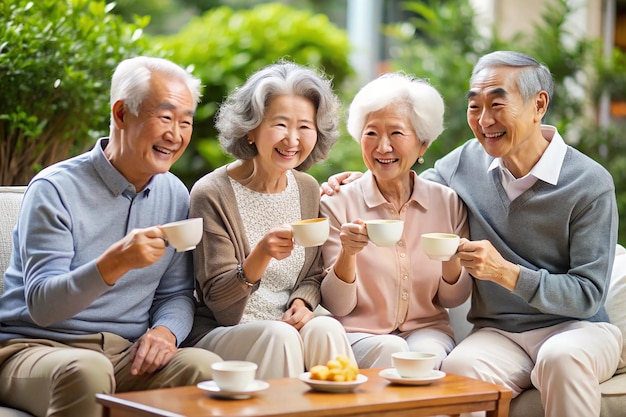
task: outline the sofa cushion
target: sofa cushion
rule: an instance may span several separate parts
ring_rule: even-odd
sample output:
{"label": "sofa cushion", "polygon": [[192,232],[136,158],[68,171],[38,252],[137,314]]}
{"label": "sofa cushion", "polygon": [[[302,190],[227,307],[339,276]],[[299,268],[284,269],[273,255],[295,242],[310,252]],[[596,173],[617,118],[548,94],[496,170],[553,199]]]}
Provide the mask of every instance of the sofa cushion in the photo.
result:
{"label": "sofa cushion", "polygon": [[3,213],[0,217],[0,294],[2,294],[4,289],[4,272],[8,266],[12,249],[12,231],[17,221],[17,217],[23,194],[27,187],[15,186],[5,187],[0,187],[0,213]]}
{"label": "sofa cushion", "polygon": [[32,417],[32,415],[22,411],[5,407],[1,406],[0,407],[0,417]]}
{"label": "sofa cushion", "polygon": [[[608,417],[623,416],[626,408],[626,374],[617,375],[599,385],[602,397],[600,417]],[[523,392],[511,402],[509,417],[544,417],[544,412],[542,407],[540,394],[537,389],[530,389]]]}
{"label": "sofa cushion", "polygon": [[622,375],[617,375],[599,385],[600,387],[602,396],[601,411],[600,417],[610,416],[608,417],[619,416],[623,416],[626,409],[626,374],[620,374]]}
{"label": "sofa cushion", "polygon": [[[611,322],[620,329],[624,338],[626,338],[626,310],[624,306],[626,299],[626,249],[620,245],[618,245],[613,267],[610,287],[605,306]],[[623,344],[621,358],[616,374],[626,373],[626,339]]]}

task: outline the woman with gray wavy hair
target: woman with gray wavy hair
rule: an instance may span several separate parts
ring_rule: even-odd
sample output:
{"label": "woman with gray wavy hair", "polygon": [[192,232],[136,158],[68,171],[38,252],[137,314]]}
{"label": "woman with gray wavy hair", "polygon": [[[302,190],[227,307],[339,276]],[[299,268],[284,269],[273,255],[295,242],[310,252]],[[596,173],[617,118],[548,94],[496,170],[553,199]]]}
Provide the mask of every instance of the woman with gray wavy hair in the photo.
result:
{"label": "woman with gray wavy hair", "polygon": [[248,360],[258,364],[257,378],[294,377],[315,365],[323,364],[339,355],[354,358],[343,328],[337,320],[327,316],[315,317],[313,311],[319,303],[323,264],[320,247],[304,247],[294,244],[290,222],[319,217],[319,185],[313,177],[301,171],[326,158],[337,137],[339,102],[328,79],[311,69],[283,60],[258,71],[228,97],[218,111],[216,126],[222,147],[237,160],[201,178],[192,188],[190,216],[204,218],[204,237],[193,254],[199,304],[193,329],[186,343],[218,353],[225,360]]}
{"label": "woman with gray wavy hair", "polygon": [[[423,251],[420,236],[425,233],[439,232],[468,237],[467,213],[464,204],[450,188],[420,179],[412,169],[414,163],[422,164],[425,150],[443,131],[444,102],[437,90],[426,81],[398,72],[383,75],[364,86],[354,98],[349,110],[348,131],[360,143],[364,162],[368,169],[362,177],[342,187],[340,193],[322,196],[321,215],[330,219],[331,235],[322,248],[327,274],[321,284],[322,303],[345,327],[359,367],[392,367],[391,356],[394,352],[415,351],[431,352],[437,355],[436,367],[456,344],[446,308],[462,304],[469,295],[472,286],[469,276],[464,272],[456,255],[445,261],[429,259]],[[400,240],[390,246],[376,246],[368,240],[367,220],[394,219],[404,221],[404,228]]]}
{"label": "woman with gray wavy hair", "polygon": [[330,80],[320,77],[314,70],[292,63],[283,61],[278,64],[270,66],[252,75],[248,81],[227,98],[220,108],[216,117],[216,127],[219,133],[219,141],[225,151],[240,160],[249,160],[258,155],[258,149],[249,140],[249,133],[258,127],[262,122],[267,109],[267,102],[276,96],[285,95],[300,96],[310,101],[315,107],[315,122],[317,133],[317,139],[312,150],[296,169],[305,171],[318,162],[325,160],[337,140],[340,104],[337,97],[333,92]]}

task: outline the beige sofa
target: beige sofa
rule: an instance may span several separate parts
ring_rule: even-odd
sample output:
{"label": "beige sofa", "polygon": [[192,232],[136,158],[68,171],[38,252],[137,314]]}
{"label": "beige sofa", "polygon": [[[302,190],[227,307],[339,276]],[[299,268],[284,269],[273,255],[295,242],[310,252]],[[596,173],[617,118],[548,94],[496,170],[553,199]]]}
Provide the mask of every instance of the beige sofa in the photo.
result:
{"label": "beige sofa", "polygon": [[[4,289],[4,272],[8,265],[12,248],[12,230],[16,222],[19,207],[25,187],[0,187],[0,294],[2,294]],[[32,417],[30,414],[0,405],[0,417]]]}
{"label": "beige sofa", "polygon": [[[4,272],[8,265],[12,247],[12,230],[16,222],[19,206],[25,187],[0,187],[0,271]],[[619,246],[617,251],[613,274],[611,290],[607,302],[607,308],[613,322],[621,328],[622,332],[626,335],[626,251],[623,247]],[[626,415],[626,349],[622,354],[622,366],[613,378],[601,384],[603,396],[601,417],[620,417]],[[527,391],[512,401],[510,417],[544,417],[538,390],[533,389]],[[451,320],[458,338],[461,339],[467,335],[472,328],[465,318],[469,306],[468,302],[463,305],[450,311]],[[0,405],[0,417],[33,417],[29,414]],[[3,291],[3,273],[0,277],[0,295]]]}

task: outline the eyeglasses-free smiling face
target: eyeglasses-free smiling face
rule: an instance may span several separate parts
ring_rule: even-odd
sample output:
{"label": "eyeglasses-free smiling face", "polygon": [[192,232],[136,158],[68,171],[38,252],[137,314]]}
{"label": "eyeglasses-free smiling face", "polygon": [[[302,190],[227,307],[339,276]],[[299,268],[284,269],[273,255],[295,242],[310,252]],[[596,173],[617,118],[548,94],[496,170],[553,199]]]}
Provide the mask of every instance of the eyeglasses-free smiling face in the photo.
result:
{"label": "eyeglasses-free smiling face", "polygon": [[395,103],[389,105],[382,109],[368,114],[366,118],[361,137],[361,146],[364,163],[376,178],[378,182],[391,182],[403,180],[416,161],[426,150],[426,144],[422,144],[414,130],[410,118],[408,104]]}
{"label": "eyeglasses-free smiling face", "polygon": [[267,105],[263,120],[249,135],[249,140],[256,144],[258,155],[254,157],[257,166],[263,171],[269,173],[281,173],[297,167],[309,156],[317,141],[316,110],[314,105],[309,99],[296,95],[280,95],[272,98]]}
{"label": "eyeglasses-free smiling face", "polygon": [[151,75],[150,92],[141,105],[137,117],[122,107],[118,108],[114,107],[114,111],[122,111],[121,120],[121,136],[120,145],[109,158],[113,164],[138,190],[142,189],[152,176],[161,173],[167,172],[180,157],[190,142],[193,128],[194,102],[190,91],[183,81],[156,72]]}
{"label": "eyeglasses-free smiling face", "polygon": [[547,94],[543,92],[539,93],[533,98],[525,102],[517,86],[517,78],[519,69],[501,66],[484,69],[476,75],[468,93],[467,121],[475,136],[490,156],[503,158],[507,167],[519,165],[521,160],[527,160],[532,151],[537,145],[537,127],[540,123],[547,106]]}

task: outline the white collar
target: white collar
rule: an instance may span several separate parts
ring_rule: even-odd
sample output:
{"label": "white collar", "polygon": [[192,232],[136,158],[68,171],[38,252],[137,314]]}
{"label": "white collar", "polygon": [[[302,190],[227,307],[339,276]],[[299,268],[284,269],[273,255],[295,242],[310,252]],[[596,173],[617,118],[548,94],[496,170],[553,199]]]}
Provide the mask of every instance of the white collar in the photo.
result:
{"label": "white collar", "polygon": [[[541,125],[542,136],[550,143],[539,160],[532,168],[528,175],[532,175],[536,178],[556,186],[567,148],[567,146],[555,127],[550,125]],[[508,171],[500,158],[494,158],[488,168],[488,172],[498,167],[504,170]]]}

